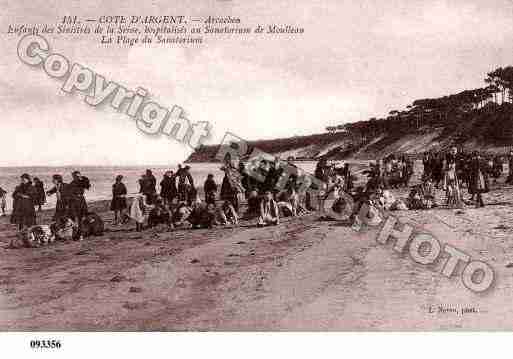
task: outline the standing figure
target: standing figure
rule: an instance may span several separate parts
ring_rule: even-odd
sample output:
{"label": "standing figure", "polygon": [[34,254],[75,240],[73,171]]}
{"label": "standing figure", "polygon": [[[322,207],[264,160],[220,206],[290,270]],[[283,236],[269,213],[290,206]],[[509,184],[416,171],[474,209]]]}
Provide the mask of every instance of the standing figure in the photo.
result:
{"label": "standing figure", "polygon": [[154,207],[148,203],[145,195],[141,194],[137,194],[134,198],[130,208],[130,217],[135,220],[136,224],[136,231],[139,232],[143,230],[145,224],[148,220],[150,212]]}
{"label": "standing figure", "polygon": [[113,196],[110,207],[111,211],[114,211],[114,226],[125,222],[126,215],[125,211],[127,208],[127,200],[126,202],[127,189],[125,185],[122,181],[124,176],[118,175],[115,180],[115,182],[112,186],[112,196]]}
{"label": "standing figure", "polygon": [[445,175],[444,180],[444,188],[446,191],[447,203],[448,207],[453,208],[462,208],[463,204],[462,202],[460,189],[458,176],[457,175],[458,171],[457,164],[457,151],[456,147],[452,147],[449,153],[446,155],[444,163],[444,171]]}
{"label": "standing figure", "polygon": [[469,193],[472,195],[471,200],[473,200],[476,195],[476,207],[484,207],[484,203],[482,197],[482,193],[486,193],[489,192],[489,182],[487,170],[488,166],[482,158],[480,154],[476,150],[473,154],[470,164],[470,180]]}
{"label": "standing figure", "polygon": [[220,194],[221,200],[228,201],[232,204],[236,211],[239,212],[239,201],[238,197],[239,193],[246,192],[242,184],[242,176],[238,169],[233,164],[230,157],[228,153],[225,159],[225,165],[221,169],[225,174],[222,182]]}
{"label": "standing figure", "polygon": [[[23,174],[21,177],[21,183],[16,188],[13,193],[13,209],[10,221],[12,224],[16,224],[20,233],[26,227],[30,227],[36,224],[36,214],[34,206],[34,199],[36,195],[36,191],[28,174]],[[10,242],[10,247],[14,247],[14,239]]]}
{"label": "standing figure", "polygon": [[241,176],[241,183],[244,189],[245,198],[248,199],[254,190],[258,190],[258,186],[259,182],[258,179],[253,176],[250,176],[247,171],[246,166],[241,160],[239,163],[239,172]]}
{"label": "standing figure", "polygon": [[61,175],[55,174],[52,178],[53,188],[46,192],[47,195],[51,195],[56,194],[57,198],[55,212],[53,219],[57,223],[61,218],[65,217],[69,214],[70,194],[69,189],[69,185],[63,182],[63,179]]}
{"label": "standing figure", "polygon": [[139,179],[139,184],[140,188],[139,193],[141,193],[144,195],[153,197],[156,193],[156,184],[157,182],[155,177],[150,169],[147,169],[145,173],[145,174],[142,175],[140,181]]}
{"label": "standing figure", "polygon": [[422,159],[423,165],[423,176],[424,178],[428,178],[432,177],[432,162],[433,164],[432,157],[433,157],[431,153],[430,152],[426,152],[423,157],[423,161]]}
{"label": "standing figure", "polygon": [[2,212],[2,216],[6,216],[6,197],[7,191],[0,187],[0,205]]}
{"label": "standing figure", "polygon": [[344,186],[343,190],[347,193],[350,193],[354,186],[353,181],[352,174],[349,166],[349,162],[344,164],[342,175],[343,173]]}
{"label": "standing figure", "polygon": [[186,166],[183,168],[180,166],[177,172],[178,180],[178,198],[179,202],[185,201],[190,205],[193,199],[193,195],[195,191],[194,182],[193,178],[190,172],[190,166]]}
{"label": "standing figure", "polygon": [[499,155],[495,155],[493,159],[493,171],[494,183],[496,183],[498,178],[502,175],[503,171],[503,163],[501,158]]}
{"label": "standing figure", "polygon": [[166,171],[162,180],[160,183],[161,189],[160,195],[163,201],[163,204],[169,208],[170,208],[173,202],[177,195],[176,181],[176,177],[173,171]]}
{"label": "standing figure", "polygon": [[513,149],[511,149],[508,156],[508,176],[505,183],[509,184],[513,184]]}
{"label": "standing figure", "polygon": [[46,202],[46,193],[44,189],[44,185],[42,181],[37,177],[34,177],[34,185],[36,192],[36,196],[34,200],[35,202],[35,206],[38,206],[38,211],[42,211],[42,207]]}
{"label": "standing figure", "polygon": [[216,199],[216,195],[218,187],[217,183],[215,182],[213,174],[208,174],[207,178],[204,184],[205,201],[208,205],[210,203],[215,204]]}
{"label": "standing figure", "polygon": [[79,227],[79,231],[81,230],[82,220],[88,213],[88,208],[87,203],[85,197],[85,190],[90,190],[90,182],[88,178],[84,176],[83,177],[79,171],[74,171],[72,174],[73,181],[69,184],[69,215],[73,220]]}
{"label": "standing figure", "polygon": [[[431,163],[432,164],[431,173],[431,179],[435,187],[438,188],[440,183],[443,179],[443,160],[440,153],[434,153],[433,156]],[[413,166],[412,164],[411,172],[413,173]]]}

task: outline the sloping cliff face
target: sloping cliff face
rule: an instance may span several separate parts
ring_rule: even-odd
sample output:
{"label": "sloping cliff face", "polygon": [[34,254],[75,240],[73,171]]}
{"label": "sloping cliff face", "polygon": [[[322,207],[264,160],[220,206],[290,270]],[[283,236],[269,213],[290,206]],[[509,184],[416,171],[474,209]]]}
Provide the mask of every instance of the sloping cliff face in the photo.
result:
{"label": "sloping cliff face", "polygon": [[[461,147],[468,151],[478,150],[493,153],[507,153],[513,146],[513,104],[506,103],[494,108],[483,109],[469,112],[454,118],[448,118],[446,124],[416,128],[397,128],[379,133],[366,133],[361,131],[357,134],[344,132],[318,134],[306,136],[268,140],[252,141],[248,142],[249,147],[256,148],[284,159],[291,158],[298,160],[316,160],[322,157],[338,160],[345,159],[376,159],[395,153],[418,155],[431,150],[444,150],[453,145]],[[214,162],[218,145],[202,146],[188,158],[187,162]]]}
{"label": "sloping cliff face", "polygon": [[[336,152],[354,145],[354,139],[346,133],[324,133],[305,136],[267,140],[248,141],[248,147],[253,148],[257,148],[264,152],[278,156],[281,158],[286,159],[291,157],[298,160],[309,160],[318,158],[332,152]],[[190,155],[186,162],[210,162],[215,161],[215,157],[220,145],[207,145],[200,148]]]}

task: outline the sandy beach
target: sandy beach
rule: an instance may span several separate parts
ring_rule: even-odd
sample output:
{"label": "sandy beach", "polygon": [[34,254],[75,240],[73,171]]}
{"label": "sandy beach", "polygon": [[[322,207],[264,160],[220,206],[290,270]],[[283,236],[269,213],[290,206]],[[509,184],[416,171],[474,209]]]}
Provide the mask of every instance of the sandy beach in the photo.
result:
{"label": "sandy beach", "polygon": [[[439,274],[443,262],[429,266],[416,265],[407,254],[398,254],[392,248],[393,242],[383,246],[376,241],[378,230],[356,232],[344,221],[319,221],[319,213],[297,218],[285,218],[280,225],[272,228],[256,228],[253,222],[242,222],[241,227],[206,230],[179,230],[167,232],[163,227],[136,233],[133,223],[118,227],[111,226],[112,216],[106,201],[89,204],[91,208],[106,220],[108,230],[103,236],[90,238],[81,242],[60,242],[46,247],[6,249],[8,242],[15,232],[7,217],[0,218],[0,330],[15,331],[35,330],[54,331],[236,331],[275,330],[279,331],[356,330],[485,330],[513,329],[508,319],[513,309],[508,305],[513,299],[513,264],[512,222],[513,218],[513,187],[496,184],[485,198],[488,206],[478,209],[468,205],[464,210],[437,209],[393,212],[396,216],[435,236],[442,243],[451,244],[476,259],[484,260],[495,269],[496,279],[494,287],[480,295],[465,288],[458,274],[450,279]],[[40,223],[49,221],[52,211],[43,211]],[[405,190],[393,190],[398,195],[406,195]]]}

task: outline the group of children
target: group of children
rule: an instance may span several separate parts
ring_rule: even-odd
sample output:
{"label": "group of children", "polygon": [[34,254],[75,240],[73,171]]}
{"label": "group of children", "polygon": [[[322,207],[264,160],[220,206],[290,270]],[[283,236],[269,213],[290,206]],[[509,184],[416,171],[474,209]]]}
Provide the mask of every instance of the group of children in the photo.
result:
{"label": "group of children", "polygon": [[[499,156],[486,156],[476,151],[470,154],[460,153],[456,147],[451,147],[445,154],[429,154],[424,157],[424,169],[420,183],[409,188],[408,196],[402,198],[394,196],[391,190],[397,187],[391,179],[404,179],[402,185],[407,186],[413,172],[413,161],[404,157],[389,156],[383,160],[370,163],[368,170],[362,172],[368,176],[367,183],[352,190],[339,191],[346,186],[337,184],[337,175],[330,170],[330,166],[324,161],[319,161],[316,172],[328,185],[328,195],[331,189],[333,200],[327,202],[328,196],[324,196],[322,203],[329,203],[329,208],[322,208],[338,218],[343,214],[348,216],[353,222],[360,217],[362,210],[364,215],[372,217],[379,217],[380,211],[431,209],[442,205],[437,198],[437,189],[441,185],[445,192],[447,208],[461,208],[465,205],[474,204],[478,207],[484,207],[483,194],[490,190],[489,178],[493,177],[496,181],[500,177],[503,171],[502,160]],[[513,151],[508,155],[509,163],[509,173],[506,183],[513,183]],[[471,197],[467,200],[463,200],[462,189],[464,185]],[[351,196],[349,207],[345,195]],[[322,175],[329,172],[328,178]],[[438,169],[439,159],[441,164]]]}
{"label": "group of children", "polygon": [[[162,224],[170,228],[209,228],[222,225],[238,225],[240,217],[249,220],[256,219],[256,226],[278,225],[282,216],[298,216],[308,213],[306,206],[300,201],[295,180],[295,176],[291,176],[285,188],[278,188],[277,182],[281,175],[280,168],[275,162],[262,160],[258,169],[264,181],[258,181],[250,175],[241,161],[238,166],[234,166],[229,158],[220,169],[225,173],[220,187],[216,182],[213,174],[208,174],[203,186],[203,197],[201,197],[192,177],[189,166],[179,166],[177,172],[167,171],[160,183],[160,193],[157,192],[157,182],[151,171],[147,170],[139,181],[140,189],[128,207],[126,198],[127,190],[122,181],[122,176],[117,177],[112,189],[111,209],[115,215],[115,223],[123,222],[130,218],[136,222],[136,230],[141,231],[146,228]],[[243,214],[240,202],[244,196],[247,202],[247,209]],[[344,171],[351,177],[348,166]]]}
{"label": "group of children", "polygon": [[[431,152],[425,155],[423,160],[424,168],[423,181],[431,181],[437,189],[441,182],[446,192],[447,206],[454,208],[461,208],[465,202],[475,202],[478,208],[485,206],[482,195],[490,191],[490,179],[493,178],[495,183],[503,173],[503,158],[499,155],[486,155],[476,151],[469,153],[459,150],[453,146],[446,154]],[[508,154],[509,170],[509,174],[506,183],[512,183],[513,173],[513,150]],[[467,201],[463,200],[462,187],[466,187],[468,192],[471,196]]]}
{"label": "group of children", "polygon": [[[438,206],[435,189],[442,188],[445,192],[446,201],[445,205],[449,208],[463,208],[464,204],[475,203],[477,207],[484,207],[483,194],[490,191],[490,178],[494,178],[495,183],[503,172],[503,161],[500,155],[490,156],[484,155],[477,151],[466,153],[452,146],[447,152],[429,152],[424,155],[422,160],[424,167],[421,182],[412,187],[407,198],[403,201],[408,209],[429,209]],[[363,172],[368,174],[369,178],[366,186],[366,190],[376,191],[378,189],[382,191],[392,188],[389,181],[384,180],[386,174],[381,171],[380,161],[375,164],[371,163],[370,170]],[[513,151],[509,153],[510,173],[505,183],[513,183]],[[466,187],[468,192],[472,196],[467,200],[463,199],[462,187]],[[410,178],[414,167],[407,162],[406,168],[412,168],[406,172]]]}
{"label": "group of children", "polygon": [[398,157],[393,154],[381,160],[376,161],[376,163],[371,163],[370,168],[363,173],[367,174],[371,182],[368,186],[379,187],[386,189],[404,187],[408,187],[409,183],[414,171],[413,165],[413,161],[411,158],[404,156]]}
{"label": "group of children", "polygon": [[[13,199],[13,207],[10,222],[18,227],[18,235],[11,240],[10,247],[15,247],[18,240],[22,241],[25,246],[32,246],[40,244],[46,244],[58,239],[64,240],[71,239],[80,240],[90,235],[99,235],[103,233],[104,227],[102,219],[98,215],[89,212],[84,194],[90,187],[89,179],[81,175],[79,171],[73,171],[72,180],[69,184],[64,182],[62,176],[57,174],[52,177],[53,188],[45,192],[43,183],[37,177],[33,179],[29,174],[23,174],[20,178],[20,183],[15,189],[12,195]],[[55,213],[50,224],[37,224],[36,207],[41,212],[41,207],[46,201],[46,195],[57,195]],[[4,207],[6,191],[0,188],[2,198],[2,207]]]}
{"label": "group of children", "polygon": [[[146,187],[142,186],[139,192],[133,199],[128,208],[126,196],[128,191],[122,181],[122,176],[118,176],[112,190],[113,196],[110,209],[115,212],[115,224],[121,218],[124,223],[129,217],[136,222],[136,230],[139,231],[159,225],[166,225],[169,229],[178,228],[211,228],[215,226],[239,225],[240,216],[246,219],[257,218],[257,226],[275,225],[279,224],[280,214],[293,215],[297,213],[294,201],[278,201],[271,190],[266,190],[260,193],[255,190],[251,190],[245,193],[248,203],[247,211],[242,215],[238,199],[243,195],[243,184],[234,184],[232,169],[223,168],[225,175],[221,189],[214,179],[213,174],[208,174],[203,186],[204,199],[201,198],[191,179],[189,168],[185,167],[183,172],[187,181],[181,182],[180,177],[168,170],[160,183],[161,191],[158,195],[155,187]],[[149,173],[149,169],[143,177],[142,181],[147,181]],[[174,179],[178,179],[179,183],[175,188]]]}

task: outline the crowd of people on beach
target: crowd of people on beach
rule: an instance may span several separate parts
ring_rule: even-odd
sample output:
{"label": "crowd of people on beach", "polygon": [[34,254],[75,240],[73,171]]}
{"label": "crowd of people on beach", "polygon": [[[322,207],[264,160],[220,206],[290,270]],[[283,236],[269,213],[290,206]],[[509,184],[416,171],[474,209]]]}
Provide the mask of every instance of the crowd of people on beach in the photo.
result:
{"label": "crowd of people on beach", "polygon": [[[409,182],[414,172],[414,161],[403,156],[399,159],[392,155],[370,164],[370,168],[362,172],[368,176],[368,180],[365,186],[357,188],[356,193],[352,194],[360,204],[355,209],[361,208],[361,203],[365,203],[372,208],[388,210],[416,210],[429,209],[442,206],[451,209],[462,209],[467,205],[474,205],[478,208],[485,206],[483,194],[490,192],[490,178],[495,184],[504,171],[504,160],[508,161],[509,171],[505,184],[513,184],[513,149],[507,156],[489,155],[475,151],[469,153],[452,146],[448,151],[444,152],[431,151],[424,154],[422,160],[423,168],[420,182],[410,187]],[[399,188],[402,186],[408,188],[408,195],[404,198],[396,198],[390,190]],[[442,203],[441,198],[437,198],[438,190],[442,190],[445,196],[445,203]],[[464,189],[465,187],[470,197],[464,198]]]}
{"label": "crowd of people on beach", "polygon": [[[149,168],[138,181],[139,192],[130,197],[122,175],[117,175],[112,186],[112,198],[109,209],[114,213],[113,227],[135,221],[135,230],[140,231],[162,225],[168,230],[179,229],[213,228],[219,226],[238,226],[240,220],[255,220],[255,225],[261,227],[280,224],[280,218],[301,216],[313,212],[343,213],[354,222],[362,210],[366,216],[371,216],[379,210],[410,210],[429,209],[440,206],[436,189],[445,190],[446,208],[461,208],[465,205],[474,203],[478,207],[484,206],[483,194],[490,190],[489,178],[496,180],[503,174],[503,160],[501,156],[487,156],[477,152],[469,154],[452,147],[448,152],[426,152],[422,158],[423,170],[420,182],[410,187],[410,181],[414,171],[414,158],[405,155],[397,156],[393,154],[369,164],[369,168],[361,172],[368,177],[365,185],[355,186],[358,177],[352,173],[349,162],[341,165],[323,158],[316,165],[314,177],[325,184],[325,188],[314,195],[300,185],[296,174],[286,174],[286,184],[279,185],[285,170],[280,159],[262,159],[249,173],[247,164],[242,161],[235,165],[228,156],[220,170],[225,174],[221,184],[216,183],[214,174],[208,174],[201,189],[195,182],[189,166],[179,165],[176,171],[166,171],[158,186],[157,179]],[[103,219],[97,214],[89,211],[85,194],[91,187],[90,179],[74,170],[71,182],[66,183],[61,175],[57,174],[52,177],[53,188],[45,192],[43,181],[24,173],[12,195],[14,201],[10,222],[16,225],[24,245],[46,244],[55,240],[81,240],[89,236],[103,234],[105,227]],[[37,213],[46,202],[46,198],[53,195],[57,197],[54,214],[50,224],[37,224]],[[506,183],[513,184],[513,149],[508,156],[509,172]],[[6,209],[6,191],[0,187],[0,206],[4,216]],[[407,198],[396,198],[390,190],[406,188],[408,193]],[[467,201],[463,197],[463,186],[471,196]],[[347,198],[343,194],[351,196],[352,205],[348,209]],[[286,165],[296,167],[289,160]],[[245,211],[240,201],[245,201]],[[14,238],[10,245],[15,246]]]}
{"label": "crowd of people on beach", "polygon": [[[225,173],[221,184],[216,183],[213,174],[208,174],[202,188],[204,197],[200,197],[201,188],[195,183],[190,171],[190,166],[179,165],[176,171],[168,170],[164,174],[158,191],[157,179],[149,168],[138,181],[139,192],[130,197],[122,175],[117,175],[112,186],[112,198],[109,209],[114,213],[113,226],[123,225],[131,221],[135,223],[135,230],[140,231],[162,225],[169,230],[180,229],[212,228],[216,226],[238,226],[240,218],[256,220],[256,225],[261,227],[280,224],[280,217],[301,215],[308,212],[296,202],[294,185],[290,182],[284,191],[276,191],[276,184],[281,174],[279,167],[274,161],[262,161],[260,172],[266,179],[261,183],[247,174],[242,163],[238,167],[228,159],[220,169]],[[71,182],[67,183],[60,174],[53,175],[52,180],[53,186],[49,191],[44,191],[44,184],[38,179],[24,173],[20,178],[20,183],[12,193],[13,205],[10,222],[18,227],[18,235],[9,245],[14,247],[17,239],[21,238],[24,245],[46,244],[59,239],[82,240],[91,235],[99,235],[103,233],[105,225],[101,217],[89,211],[85,194],[91,187],[90,179],[77,171],[73,171]],[[46,203],[46,197],[56,195],[55,211],[50,224],[38,224],[36,209],[41,210],[41,206]],[[3,213],[5,213],[5,197],[8,192],[0,188],[0,195]],[[243,211],[240,201],[245,198],[247,202],[247,210]]]}

